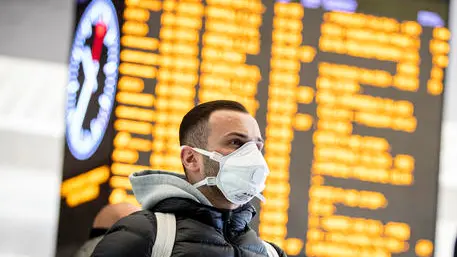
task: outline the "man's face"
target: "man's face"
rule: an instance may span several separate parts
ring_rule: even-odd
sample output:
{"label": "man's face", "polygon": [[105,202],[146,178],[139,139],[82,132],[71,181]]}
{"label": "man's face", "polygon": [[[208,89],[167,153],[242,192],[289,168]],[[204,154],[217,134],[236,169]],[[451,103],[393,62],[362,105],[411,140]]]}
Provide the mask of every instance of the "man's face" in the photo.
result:
{"label": "man's face", "polygon": [[[215,151],[225,156],[233,152],[249,141],[255,141],[260,151],[263,147],[263,141],[257,121],[249,114],[235,111],[225,110],[219,110],[221,111],[216,111],[211,114],[208,121],[208,138],[206,150],[211,152]],[[204,158],[202,170],[206,176],[216,176],[219,170],[219,163],[216,162],[208,158]]]}
{"label": "man's face", "polygon": [[[233,152],[249,141],[255,141],[260,151],[263,147],[263,142],[257,121],[250,114],[234,111],[224,110],[220,110],[212,113],[209,118],[207,126],[208,132],[207,145],[204,149],[210,152],[217,152],[225,156]],[[219,163],[195,152],[195,151],[188,148],[181,151],[181,159],[186,171],[186,176],[189,183],[194,184],[201,181],[207,177],[213,177],[217,176],[219,169]],[[226,199],[220,190],[217,187],[211,186],[209,187],[199,187],[199,189],[215,207],[225,209],[232,209],[238,206],[233,204]]]}

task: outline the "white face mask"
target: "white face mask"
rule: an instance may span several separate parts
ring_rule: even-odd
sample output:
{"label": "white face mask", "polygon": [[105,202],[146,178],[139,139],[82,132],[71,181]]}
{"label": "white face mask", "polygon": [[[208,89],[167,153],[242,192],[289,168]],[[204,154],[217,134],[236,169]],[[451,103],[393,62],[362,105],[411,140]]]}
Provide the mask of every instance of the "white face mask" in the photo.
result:
{"label": "white face mask", "polygon": [[219,162],[219,171],[216,177],[208,177],[201,181],[194,184],[196,188],[206,185],[211,186],[217,186],[224,195],[227,200],[235,204],[244,204],[256,197],[263,201],[265,200],[261,193],[264,190],[266,179],[269,173],[269,169],[265,160],[261,152],[259,151],[255,142],[249,142],[230,154],[224,156],[216,152],[210,152],[197,148],[192,148],[197,152],[206,156],[215,161]]}

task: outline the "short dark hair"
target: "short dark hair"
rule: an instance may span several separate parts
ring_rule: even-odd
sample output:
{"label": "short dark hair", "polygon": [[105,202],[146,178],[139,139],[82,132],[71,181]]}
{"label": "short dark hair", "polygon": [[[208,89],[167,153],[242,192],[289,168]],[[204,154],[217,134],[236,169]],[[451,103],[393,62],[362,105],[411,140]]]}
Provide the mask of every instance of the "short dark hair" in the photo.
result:
{"label": "short dark hair", "polygon": [[216,111],[221,110],[229,110],[236,111],[244,113],[249,113],[245,107],[241,104],[235,101],[225,100],[216,100],[197,105],[192,109],[184,116],[180,125],[179,133],[179,137],[180,145],[188,145],[194,147],[202,148],[206,148],[207,144],[208,134],[208,121],[211,114]]}

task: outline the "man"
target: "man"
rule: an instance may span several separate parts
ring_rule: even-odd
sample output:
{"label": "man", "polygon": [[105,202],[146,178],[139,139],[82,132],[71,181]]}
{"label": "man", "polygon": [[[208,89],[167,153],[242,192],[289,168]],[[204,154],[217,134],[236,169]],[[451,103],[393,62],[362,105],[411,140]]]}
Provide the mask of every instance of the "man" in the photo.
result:
{"label": "man", "polygon": [[109,228],[122,218],[142,209],[132,204],[126,203],[119,203],[105,206],[98,212],[94,220],[91,231],[90,235],[90,239],[84,243],[74,256],[75,257],[89,257],[92,253],[97,244],[99,243]]}
{"label": "man", "polygon": [[[264,189],[268,168],[260,151],[264,145],[258,124],[242,105],[236,102],[220,100],[206,103],[197,106],[184,116],[180,128],[181,160],[186,176],[160,171],[145,171],[133,174],[130,178],[135,195],[145,210],[126,217],[112,227],[93,253],[92,257],[150,257],[152,248],[157,237],[157,220],[154,213],[173,213],[176,218],[176,236],[171,256],[244,257],[267,257],[267,246],[248,225],[255,213],[255,209],[248,202],[255,197],[262,198],[260,192]],[[286,256],[282,250],[274,246],[279,256]]]}

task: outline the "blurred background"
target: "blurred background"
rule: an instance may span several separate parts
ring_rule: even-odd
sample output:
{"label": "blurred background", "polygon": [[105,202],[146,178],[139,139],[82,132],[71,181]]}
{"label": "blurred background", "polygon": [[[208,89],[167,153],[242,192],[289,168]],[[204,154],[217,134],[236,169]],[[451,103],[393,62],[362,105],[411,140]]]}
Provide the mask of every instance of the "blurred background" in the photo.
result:
{"label": "blurred background", "polygon": [[[77,18],[77,2],[68,0],[0,0],[0,198],[0,257],[13,256],[55,256],[59,224],[59,212],[61,205],[60,189],[64,165],[65,143],[65,104],[67,94],[69,57]],[[436,226],[434,254],[439,257],[453,257],[453,249],[457,231],[457,105],[457,72],[452,72],[457,66],[457,57],[454,53],[457,48],[457,41],[450,39],[449,66],[445,75],[444,105],[441,127],[440,163],[438,185],[438,202],[436,212]],[[457,4],[451,1],[449,9],[436,10],[437,13],[449,11],[449,27],[451,32],[457,28]],[[366,3],[361,8],[376,9],[375,6],[386,6],[385,1],[373,1],[371,5]],[[267,108],[264,102],[257,113],[258,116],[265,115]],[[402,1],[390,1],[391,6],[408,5]],[[421,1],[426,8],[433,9],[431,1]],[[269,4],[264,15],[272,15],[272,4]],[[264,28],[261,32],[262,36],[270,40],[267,32],[272,33]],[[409,7],[396,8],[394,15]],[[311,5],[321,1],[302,1]],[[262,70],[262,77],[267,78],[269,74]],[[440,113],[436,112],[432,114],[439,118]],[[418,188],[428,193],[427,188]],[[415,230],[413,226],[410,233],[414,234]],[[435,197],[433,189],[430,198]],[[448,16],[441,15],[445,21]],[[66,234],[67,238],[71,238],[71,234]]]}

